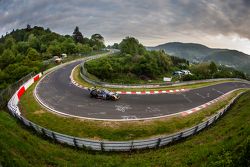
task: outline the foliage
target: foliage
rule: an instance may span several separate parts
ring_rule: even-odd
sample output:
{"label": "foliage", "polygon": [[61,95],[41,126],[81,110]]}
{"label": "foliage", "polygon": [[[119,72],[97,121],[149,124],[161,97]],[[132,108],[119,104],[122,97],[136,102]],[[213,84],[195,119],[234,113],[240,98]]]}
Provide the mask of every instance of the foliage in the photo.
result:
{"label": "foliage", "polygon": [[122,40],[122,41],[119,45],[119,47],[121,51],[121,53],[133,55],[143,55],[146,51],[145,47],[141,44],[140,44],[138,40],[133,37],[126,37],[126,38]]}
{"label": "foliage", "polygon": [[97,60],[87,62],[85,65],[87,71],[102,80],[107,81],[115,82],[124,81],[124,78],[127,78],[127,81],[131,83],[136,82],[139,78],[148,80],[149,79],[154,79],[163,74],[168,73],[172,65],[171,58],[167,55],[161,52],[154,51],[152,52],[148,52],[144,55],[139,55],[133,56],[129,54],[124,54],[122,53],[115,56],[109,57],[101,58]]}
{"label": "foliage", "polygon": [[181,78],[183,81],[198,80],[204,79],[223,78],[239,78],[246,79],[246,75],[244,73],[234,69],[235,68],[230,68],[220,65],[219,66],[217,65],[213,62],[209,63],[207,63],[193,64],[190,68],[191,73],[192,71],[192,75],[186,75]]}
{"label": "foliage", "polygon": [[[62,53],[71,54],[78,54],[76,53],[89,54],[94,50],[98,51],[105,47],[103,43],[104,39],[100,34],[93,34],[93,41],[87,38],[83,38],[79,39],[82,43],[74,40],[76,37],[78,40],[79,33],[79,28],[75,29],[73,36],[68,35],[64,36],[53,32],[51,32],[49,28],[45,29],[42,27],[34,26],[33,28],[29,25],[24,29],[20,29],[14,30],[9,34],[0,38],[0,90],[4,88],[9,84],[21,78],[29,72],[39,72],[39,70],[46,68],[46,63],[43,64],[43,61],[47,60],[55,56],[61,56]],[[12,72],[15,71],[15,73]]]}
{"label": "foliage", "polygon": [[75,41],[75,42],[79,43],[83,43],[84,39],[83,41],[83,36],[81,32],[80,33],[79,28],[77,25],[76,28],[75,28],[73,33],[73,37]]}
{"label": "foliage", "polygon": [[114,56],[110,57],[101,58],[97,60],[90,61],[85,64],[88,72],[94,75],[100,79],[104,81],[116,82],[137,83],[141,80],[148,80],[157,79],[164,74],[168,75],[169,72],[173,66],[172,62],[171,57],[163,52],[159,51],[147,51],[142,44],[140,44],[138,40],[132,37],[128,37],[123,39],[119,46],[121,52]]}

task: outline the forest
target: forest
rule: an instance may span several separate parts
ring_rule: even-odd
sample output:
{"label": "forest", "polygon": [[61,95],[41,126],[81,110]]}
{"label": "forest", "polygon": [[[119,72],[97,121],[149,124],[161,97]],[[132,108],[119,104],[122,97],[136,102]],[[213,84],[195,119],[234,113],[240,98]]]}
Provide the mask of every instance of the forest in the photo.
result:
{"label": "forest", "polygon": [[104,42],[104,38],[99,34],[93,34],[90,38],[84,37],[77,26],[76,27],[71,35],[61,35],[57,33],[53,32],[48,28],[46,29],[42,27],[34,26],[27,25],[27,27],[22,29],[13,30],[12,32],[8,33],[0,38],[0,90],[4,89],[10,84],[15,82],[24,76],[32,72],[37,73],[44,70],[48,67],[48,62],[52,57],[56,56],[60,57],[62,53],[69,55],[88,54],[94,51],[100,51],[105,47]]}

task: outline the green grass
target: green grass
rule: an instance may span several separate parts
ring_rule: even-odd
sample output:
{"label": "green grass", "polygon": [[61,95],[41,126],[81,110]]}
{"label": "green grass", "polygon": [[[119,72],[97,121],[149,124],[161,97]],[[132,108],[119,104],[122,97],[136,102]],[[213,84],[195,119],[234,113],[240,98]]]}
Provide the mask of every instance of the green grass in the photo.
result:
{"label": "green grass", "polygon": [[95,139],[114,140],[129,140],[140,139],[162,135],[166,134],[170,134],[178,131],[195,125],[203,121],[208,117],[217,112],[218,110],[226,105],[230,99],[240,92],[245,91],[242,90],[235,92],[229,96],[224,100],[209,107],[205,109],[200,112],[195,113],[185,117],[177,117],[158,119],[146,121],[118,122],[94,121],[60,116],[47,111],[38,104],[33,96],[33,90],[35,86],[34,84],[22,97],[19,105],[22,113],[26,118],[32,121],[37,124],[54,131],[70,135],[79,137]]}
{"label": "green grass", "polygon": [[[237,82],[239,81],[232,80],[228,79],[230,80],[216,81],[203,83],[199,83],[187,85],[177,86],[169,86],[154,88],[108,88],[109,90],[116,91],[142,91],[159,90],[165,90],[182,89],[194,89],[203,87],[208,86],[214,85],[227,82]],[[73,79],[79,84],[86,87],[92,87],[95,86],[91,84],[82,79],[80,75],[80,66],[77,66],[73,72]],[[102,86],[95,85],[96,87],[101,88],[106,88],[104,87],[100,87]]]}
{"label": "green grass", "polygon": [[38,136],[27,130],[8,114],[5,112],[0,111],[0,163],[3,166],[84,166],[102,166],[141,167],[153,166],[157,167],[174,166],[180,166],[184,167],[191,166],[195,167],[210,166],[249,166],[250,164],[250,107],[250,91],[247,94],[243,95],[226,115],[211,127],[194,136],[187,139],[186,140],[167,147],[155,150],[147,150],[138,152],[126,153],[112,153],[90,152],[82,150],[73,149],[45,140]]}

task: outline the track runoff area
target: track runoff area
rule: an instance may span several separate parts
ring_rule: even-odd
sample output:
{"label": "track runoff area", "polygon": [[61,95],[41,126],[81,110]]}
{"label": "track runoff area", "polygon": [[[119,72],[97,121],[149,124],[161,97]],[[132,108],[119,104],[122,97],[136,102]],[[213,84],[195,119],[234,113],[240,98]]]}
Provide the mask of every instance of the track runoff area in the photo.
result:
{"label": "track runoff area", "polygon": [[250,88],[250,84],[242,82],[229,82],[187,91],[183,92],[179,92],[159,94],[122,94],[120,100],[116,101],[112,101],[90,98],[88,90],[80,88],[73,84],[70,78],[71,72],[75,66],[81,63],[81,61],[77,61],[56,70],[46,75],[40,80],[35,89],[35,96],[39,103],[49,110],[66,116],[97,120],[117,121],[136,120],[142,120],[165,117],[173,115],[186,115],[197,111],[215,102],[219,99],[224,97],[227,94],[236,89],[243,88]]}

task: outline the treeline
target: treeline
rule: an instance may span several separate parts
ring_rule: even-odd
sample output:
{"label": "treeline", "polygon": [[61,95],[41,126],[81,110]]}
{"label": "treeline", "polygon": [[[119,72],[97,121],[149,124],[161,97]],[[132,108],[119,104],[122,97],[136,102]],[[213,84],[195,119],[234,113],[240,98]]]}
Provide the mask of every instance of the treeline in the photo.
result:
{"label": "treeline", "polygon": [[206,63],[194,64],[189,67],[189,68],[192,73],[192,75],[185,75],[180,78],[180,79],[184,81],[197,80],[207,79],[222,78],[237,78],[248,79],[246,75],[242,72],[234,69],[235,68],[231,68],[221,65],[217,65],[213,62],[204,62]]}
{"label": "treeline", "polygon": [[[162,81],[162,77],[172,77],[174,81],[179,80],[183,81],[194,80],[217,78],[246,78],[245,74],[241,72],[234,69],[223,66],[217,65],[213,62],[210,62],[198,64],[190,64],[187,60],[172,56],[170,56],[163,51],[150,51],[146,50],[144,46],[140,44],[138,40],[132,37],[127,37],[119,44],[115,44],[110,48],[120,49],[120,53],[115,56],[102,58],[97,60],[90,61],[85,64],[87,71],[103,81],[117,83],[139,83],[145,81],[153,80]],[[190,70],[192,74],[190,75],[173,75],[173,72],[180,70]]]}
{"label": "treeline", "polygon": [[121,51],[115,56],[102,58],[97,60],[86,62],[85,66],[88,72],[94,75],[100,79],[104,81],[123,83],[136,83],[140,80],[154,80],[165,75],[171,75],[172,70],[184,69],[189,66],[189,62],[184,59],[176,58],[178,57],[172,57],[168,55],[163,51],[147,51],[144,46],[140,44],[138,40],[132,37],[127,37],[120,43],[118,47]]}
{"label": "treeline", "polygon": [[83,36],[78,27],[75,28],[72,35],[66,35],[64,36],[51,31],[49,28],[45,29],[42,27],[38,27],[36,26],[32,28],[29,24],[27,28],[14,30],[10,33],[5,35],[0,38],[0,90],[5,88],[8,85],[18,80],[24,76],[31,72],[38,72],[45,68],[44,60],[48,60],[54,56],[59,56],[63,53],[73,55],[71,54],[81,53],[86,54],[91,52],[100,50],[105,47],[104,42],[104,38],[99,34],[93,34],[90,39]]}

